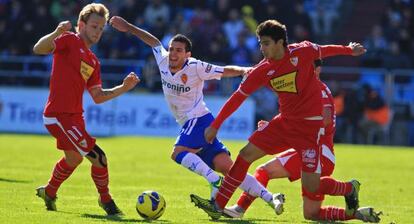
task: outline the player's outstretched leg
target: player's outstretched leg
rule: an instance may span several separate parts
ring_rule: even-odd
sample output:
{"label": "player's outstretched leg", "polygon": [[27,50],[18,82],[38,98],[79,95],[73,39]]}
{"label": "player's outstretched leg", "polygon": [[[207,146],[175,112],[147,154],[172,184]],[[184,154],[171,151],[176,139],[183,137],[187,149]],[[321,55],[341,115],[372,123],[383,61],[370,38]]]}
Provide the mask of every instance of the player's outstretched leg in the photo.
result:
{"label": "player's outstretched leg", "polygon": [[93,149],[88,153],[86,157],[90,160],[92,164],[91,169],[91,176],[93,180],[98,191],[99,195],[98,203],[100,207],[104,209],[107,214],[110,215],[122,216],[123,214],[117,206],[113,200],[109,192],[109,175],[106,156],[103,150],[96,144]]}
{"label": "player's outstretched leg", "polygon": [[209,218],[210,216],[212,220],[218,220],[222,215],[222,211],[217,208],[214,201],[210,200],[204,199],[196,195],[192,194],[190,195],[191,203],[192,201],[195,205],[197,207],[201,209],[208,214]]}
{"label": "player's outstretched leg", "polygon": [[373,207],[362,207],[360,209],[359,207],[355,213],[355,218],[360,220],[364,222],[375,223],[379,223],[381,219],[380,218],[379,216],[382,215],[382,212],[375,212]]}
{"label": "player's outstretched leg", "polygon": [[[219,187],[221,186],[223,178],[221,177],[213,170],[196,154],[192,153],[188,151],[182,151],[177,153],[173,152],[172,158],[175,162],[193,172],[201,176],[206,179],[209,183],[211,188],[211,193],[210,197],[211,199],[215,199]],[[178,146],[174,149],[177,150]]]}
{"label": "player's outstretched leg", "polygon": [[[75,152],[65,152],[66,156],[58,161],[53,169],[52,174],[46,186],[41,186],[36,189],[36,195],[44,200],[47,210],[53,211],[57,211],[56,204],[56,198],[57,198],[56,194],[62,183],[72,174],[75,169],[77,165],[81,163],[82,159],[75,156],[70,156],[75,154]],[[72,166],[67,163],[66,158],[69,158],[69,161],[71,161]],[[74,159],[74,157],[77,158],[79,159]]]}
{"label": "player's outstretched leg", "polygon": [[45,186],[41,186],[36,189],[36,195],[44,200],[45,204],[47,210],[51,211],[55,211],[57,210],[56,205],[56,201],[57,197],[53,198],[49,197],[46,192],[46,188]]}
{"label": "player's outstretched leg", "polygon": [[352,190],[350,194],[343,196],[345,197],[346,205],[345,209],[346,208],[345,212],[348,216],[352,215],[356,212],[359,207],[359,198],[360,182],[356,180],[351,180],[350,182],[352,185]]}

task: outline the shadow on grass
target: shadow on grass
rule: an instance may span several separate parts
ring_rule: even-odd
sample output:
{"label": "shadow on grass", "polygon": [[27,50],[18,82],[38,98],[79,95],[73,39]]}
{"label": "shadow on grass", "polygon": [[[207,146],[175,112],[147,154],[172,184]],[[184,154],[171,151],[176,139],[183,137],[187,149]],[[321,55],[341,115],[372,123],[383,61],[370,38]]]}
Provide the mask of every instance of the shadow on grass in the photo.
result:
{"label": "shadow on grass", "polygon": [[313,223],[317,224],[315,223],[320,224],[344,224],[347,222],[335,221],[302,221],[302,223]]}
{"label": "shadow on grass", "polygon": [[108,220],[118,222],[124,222],[128,223],[131,222],[137,223],[135,222],[148,223],[171,223],[170,221],[166,220],[153,220],[135,219],[128,219],[124,217],[112,216],[103,215],[89,214],[83,214],[80,216],[87,218],[97,219],[104,220]]}
{"label": "shadow on grass", "polygon": [[33,181],[22,180],[8,179],[4,178],[0,178],[0,182],[16,183],[30,183]]}
{"label": "shadow on grass", "polygon": [[[224,218],[217,220],[213,220],[209,219],[210,222],[221,223],[239,224],[252,224],[256,223],[271,222],[275,220],[271,219],[267,219],[251,218],[240,220],[242,219],[231,219]],[[278,220],[278,222],[287,222],[289,221]],[[207,221],[206,222],[207,224]]]}
{"label": "shadow on grass", "polygon": [[[273,222],[276,220],[272,219],[264,219],[252,218],[242,219],[244,220],[236,219],[229,219],[223,218],[225,219],[214,220],[210,220],[208,221],[219,223],[241,224],[250,224],[268,222]],[[305,221],[305,220],[301,222],[304,223],[309,223],[328,224],[344,224],[344,222],[339,222],[319,221]],[[287,220],[277,219],[277,223],[291,223],[291,220]]]}

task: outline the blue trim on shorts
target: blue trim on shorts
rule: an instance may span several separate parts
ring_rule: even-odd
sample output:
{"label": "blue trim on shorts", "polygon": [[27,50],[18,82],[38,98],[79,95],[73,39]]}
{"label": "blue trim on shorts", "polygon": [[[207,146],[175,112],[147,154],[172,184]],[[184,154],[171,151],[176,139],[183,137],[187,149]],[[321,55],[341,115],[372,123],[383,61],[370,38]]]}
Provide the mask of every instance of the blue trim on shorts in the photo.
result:
{"label": "blue trim on shorts", "polygon": [[182,164],[181,163],[183,159],[189,152],[187,151],[182,151],[180,152],[176,155],[175,160],[178,164]]}

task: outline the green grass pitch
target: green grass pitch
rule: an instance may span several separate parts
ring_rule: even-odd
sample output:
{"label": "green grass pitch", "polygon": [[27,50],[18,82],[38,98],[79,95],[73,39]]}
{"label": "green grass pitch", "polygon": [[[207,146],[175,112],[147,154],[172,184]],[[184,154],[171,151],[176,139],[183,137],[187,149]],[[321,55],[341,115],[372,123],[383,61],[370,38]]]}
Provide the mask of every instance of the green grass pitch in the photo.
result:
{"label": "green grass pitch", "polygon": [[[58,193],[57,212],[47,212],[42,201],[35,196],[35,188],[46,183],[57,160],[62,156],[61,152],[55,149],[55,141],[51,136],[17,135],[0,134],[0,223],[128,223],[145,222],[135,212],[135,200],[142,191],[153,189],[163,195],[167,203],[166,211],[161,218],[153,223],[208,223],[209,219],[205,213],[193,206],[189,199],[189,194],[194,193],[207,197],[209,193],[208,182],[179,166],[170,159],[170,152],[175,140],[171,138],[130,137],[110,138],[98,138],[98,143],[105,151],[109,159],[110,177],[110,190],[116,202],[126,215],[122,220],[109,220],[96,202],[98,196],[90,176],[90,164],[86,159],[69,179],[63,184]],[[414,148],[368,146],[342,145],[336,145],[337,164],[334,177],[341,180],[358,179],[362,184],[360,194],[361,206],[371,205],[384,212],[381,223],[414,223]],[[257,200],[242,220],[222,219],[218,222],[241,223],[307,223],[302,216],[300,189],[299,183],[291,183],[284,179],[271,181],[268,188],[273,192],[284,192],[287,200],[284,213],[277,217],[263,201]],[[223,141],[232,152],[233,160],[239,150],[246,141]],[[344,207],[343,197],[327,197],[326,203]],[[268,157],[253,164],[250,171],[262,162],[272,158]],[[236,196],[229,203],[234,204]],[[358,220],[349,223],[360,223]]]}

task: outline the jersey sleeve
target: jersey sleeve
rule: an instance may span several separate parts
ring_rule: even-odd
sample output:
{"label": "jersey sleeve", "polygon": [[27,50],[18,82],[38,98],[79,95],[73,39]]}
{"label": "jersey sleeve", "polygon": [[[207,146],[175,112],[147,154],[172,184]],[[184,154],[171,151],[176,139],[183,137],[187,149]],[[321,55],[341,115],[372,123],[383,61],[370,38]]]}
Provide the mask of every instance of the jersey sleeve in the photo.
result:
{"label": "jersey sleeve", "polygon": [[239,90],[244,93],[244,94],[249,95],[256,91],[259,88],[265,85],[268,79],[275,71],[268,68],[268,66],[264,63],[253,68],[250,72],[246,74],[246,78],[245,79],[240,85]]}
{"label": "jersey sleeve", "polygon": [[74,46],[72,43],[76,37],[75,34],[74,34],[70,32],[64,32],[59,36],[54,39],[54,42],[55,48],[53,52],[54,53],[61,53],[69,49],[70,46]]}
{"label": "jersey sleeve", "polygon": [[302,42],[303,45],[307,55],[311,57],[313,60],[322,59],[327,57],[343,55],[352,55],[352,50],[350,47],[341,45],[320,45],[307,41]]}
{"label": "jersey sleeve", "polygon": [[89,90],[96,87],[101,87],[102,85],[101,74],[100,67],[100,63],[98,62],[96,66],[95,70],[91,76],[88,80],[86,86],[87,89]]}
{"label": "jersey sleeve", "polygon": [[232,94],[232,95],[226,102],[221,109],[215,120],[211,123],[211,127],[216,128],[214,129],[219,129],[220,127],[227,118],[237,110],[247,97],[247,96],[242,93],[239,90]]}
{"label": "jersey sleeve", "polygon": [[224,67],[222,66],[215,65],[198,60],[197,61],[196,70],[199,77],[203,80],[207,80],[216,79],[220,80],[222,76],[224,71]]}
{"label": "jersey sleeve", "polygon": [[159,65],[160,65],[163,60],[166,60],[167,56],[168,58],[168,53],[166,49],[161,45],[159,45],[157,46],[152,48],[153,52],[154,55],[158,66]]}

